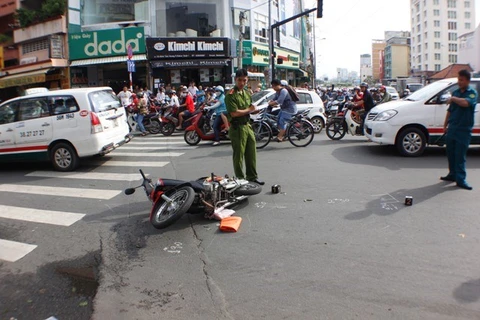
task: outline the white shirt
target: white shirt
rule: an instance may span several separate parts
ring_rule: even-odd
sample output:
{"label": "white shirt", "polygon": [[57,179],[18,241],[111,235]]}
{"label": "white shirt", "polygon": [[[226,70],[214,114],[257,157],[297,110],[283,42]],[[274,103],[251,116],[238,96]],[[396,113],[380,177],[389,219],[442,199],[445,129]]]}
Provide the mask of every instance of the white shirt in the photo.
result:
{"label": "white shirt", "polygon": [[175,95],[171,97],[169,104],[169,106],[173,107],[174,106],[178,106],[180,105],[178,97]]}
{"label": "white shirt", "polygon": [[122,106],[126,107],[127,106],[130,104],[130,99],[132,95],[132,93],[128,91],[122,91],[117,95],[119,99],[120,98]]}
{"label": "white shirt", "polygon": [[161,92],[158,92],[156,98],[159,103],[164,103],[165,101],[165,93]]}
{"label": "white shirt", "polygon": [[188,91],[192,96],[193,97],[195,96],[198,90],[199,89],[195,86],[190,86],[189,88],[188,86]]}

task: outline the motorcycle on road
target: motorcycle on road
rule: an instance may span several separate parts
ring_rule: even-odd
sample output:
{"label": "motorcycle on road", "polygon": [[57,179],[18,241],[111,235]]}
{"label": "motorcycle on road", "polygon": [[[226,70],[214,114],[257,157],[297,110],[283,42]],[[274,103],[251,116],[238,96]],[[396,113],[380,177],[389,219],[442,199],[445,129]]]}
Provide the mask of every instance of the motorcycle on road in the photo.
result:
{"label": "motorcycle on road", "polygon": [[[161,128],[160,119],[160,115],[157,110],[144,116],[144,118],[142,122],[146,130],[151,134],[156,134],[160,133]],[[130,132],[134,132],[138,130],[138,126],[137,119],[133,104],[126,107],[127,113],[127,122],[130,129]]]}
{"label": "motorcycle on road", "polygon": [[343,111],[337,115],[331,118],[327,124],[326,131],[327,136],[332,140],[340,140],[344,138],[347,132],[354,136],[363,136],[364,134],[362,128],[362,117],[364,114],[364,110],[362,109],[355,111],[353,103],[347,103],[344,107]]}
{"label": "motorcycle on road", "polygon": [[143,187],[148,199],[152,202],[152,208],[150,214],[150,221],[155,228],[160,229],[166,228],[174,223],[179,219],[187,212],[194,213],[204,213],[206,218],[213,218],[215,212],[234,206],[247,199],[249,196],[259,194],[262,190],[261,186],[255,183],[244,180],[217,176],[212,173],[210,177],[200,178],[194,181],[188,181],[165,179],[159,179],[154,183],[144,174],[142,170],[139,170],[143,180],[140,186],[133,188],[129,188],[124,191],[126,195],[130,195],[134,193],[137,188]]}
{"label": "motorcycle on road", "polygon": [[[208,114],[210,113],[208,107],[206,108],[201,107],[200,109],[196,111],[188,121],[192,124],[185,129],[184,138],[185,142],[193,147],[202,141],[215,141],[215,136],[212,127],[210,123],[211,116]],[[229,140],[228,133],[224,130],[226,125],[222,124],[220,136],[220,140]]]}

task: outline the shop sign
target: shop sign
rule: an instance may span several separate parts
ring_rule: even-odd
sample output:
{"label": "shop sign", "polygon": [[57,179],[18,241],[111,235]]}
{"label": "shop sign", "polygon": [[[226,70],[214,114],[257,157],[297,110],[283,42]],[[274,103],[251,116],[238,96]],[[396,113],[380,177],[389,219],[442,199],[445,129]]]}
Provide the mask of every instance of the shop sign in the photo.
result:
{"label": "shop sign", "polygon": [[149,60],[180,58],[205,58],[226,57],[230,57],[230,39],[226,38],[147,38],[146,41],[147,52]]}
{"label": "shop sign", "polygon": [[279,58],[283,59],[283,64],[276,65],[278,66],[276,67],[291,69],[299,69],[300,65],[299,66],[300,60],[299,54],[294,53],[282,49],[276,48],[275,50],[276,54],[276,58],[279,59]]}
{"label": "shop sign", "polygon": [[152,61],[151,64],[152,68],[161,68],[194,67],[222,67],[228,65],[229,60],[223,59],[207,59],[203,60],[192,60],[158,61]]}
{"label": "shop sign", "polygon": [[0,89],[5,88],[19,86],[38,83],[42,83],[46,81],[46,77],[44,73],[40,74],[32,75],[21,76],[10,79],[0,79]]}
{"label": "shop sign", "polygon": [[269,66],[269,50],[268,46],[252,42],[253,41],[245,40],[243,42],[243,64],[251,66],[255,65],[260,66]]}
{"label": "shop sign", "polygon": [[127,49],[130,44],[132,48],[133,54],[145,53],[144,27],[133,27],[131,28],[126,28],[105,30],[101,30],[69,34],[69,44],[70,60],[75,60],[113,56],[119,56],[123,55],[127,56]]}
{"label": "shop sign", "polygon": [[60,35],[51,35],[50,38],[50,58],[58,59],[62,59],[64,58],[63,45],[63,37]]}

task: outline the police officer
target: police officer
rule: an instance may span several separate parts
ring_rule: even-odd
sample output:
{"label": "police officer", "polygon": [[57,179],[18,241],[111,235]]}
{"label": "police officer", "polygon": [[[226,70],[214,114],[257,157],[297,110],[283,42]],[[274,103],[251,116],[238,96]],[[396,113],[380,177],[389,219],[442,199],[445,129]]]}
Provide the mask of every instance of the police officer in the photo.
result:
{"label": "police officer", "polygon": [[444,125],[444,131],[446,135],[447,154],[449,165],[449,172],[447,176],[441,177],[441,180],[445,181],[456,182],[458,187],[469,190],[473,189],[466,181],[466,171],[465,166],[467,153],[471,138],[474,121],[474,116],[478,93],[474,89],[470,87],[471,74],[466,70],[460,70],[458,77],[458,84],[459,88],[453,92],[451,97],[448,102],[450,105],[447,112]]}
{"label": "police officer", "polygon": [[[229,91],[225,98],[227,110],[227,116],[230,123],[229,137],[231,141],[233,152],[233,164],[236,177],[240,179],[246,179],[257,184],[264,185],[263,181],[259,180],[256,168],[256,142],[253,130],[250,125],[250,114],[255,112],[256,108],[252,104],[251,95],[245,90],[248,80],[248,71],[245,69],[240,69],[236,71],[235,80],[235,87]],[[243,162],[245,161],[246,176],[243,171]]]}

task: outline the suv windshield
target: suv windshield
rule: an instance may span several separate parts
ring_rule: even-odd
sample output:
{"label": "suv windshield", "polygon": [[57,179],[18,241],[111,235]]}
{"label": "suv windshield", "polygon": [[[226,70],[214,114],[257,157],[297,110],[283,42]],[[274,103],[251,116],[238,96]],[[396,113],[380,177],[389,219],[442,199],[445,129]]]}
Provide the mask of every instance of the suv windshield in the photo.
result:
{"label": "suv windshield", "polygon": [[265,96],[269,94],[271,92],[267,90],[263,90],[265,91],[258,92],[253,94],[252,97],[252,103],[254,103],[261,99]]}
{"label": "suv windshield", "polygon": [[406,100],[411,101],[421,101],[432,98],[435,95],[439,92],[447,87],[452,84],[452,82],[440,81],[431,84],[421,89],[420,89],[407,97]]}
{"label": "suv windshield", "polygon": [[89,93],[89,99],[94,112],[98,113],[101,112],[113,109],[121,108],[121,103],[115,94],[111,91],[97,91]]}

